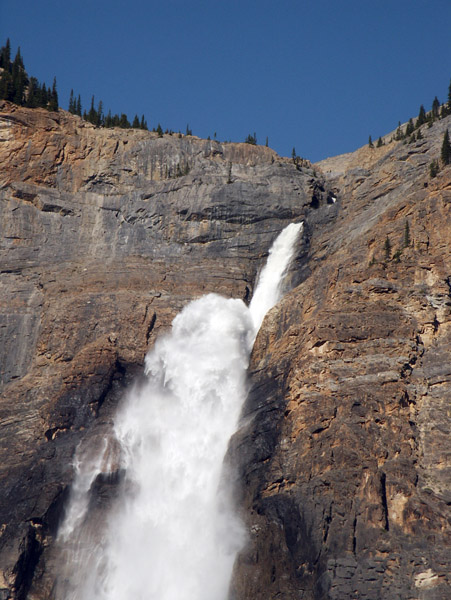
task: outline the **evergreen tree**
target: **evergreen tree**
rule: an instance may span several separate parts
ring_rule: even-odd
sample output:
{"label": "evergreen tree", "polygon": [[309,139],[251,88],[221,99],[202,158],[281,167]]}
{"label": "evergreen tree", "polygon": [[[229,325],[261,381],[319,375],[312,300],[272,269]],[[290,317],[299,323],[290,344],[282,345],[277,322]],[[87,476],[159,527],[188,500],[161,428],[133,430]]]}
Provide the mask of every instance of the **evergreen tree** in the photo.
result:
{"label": "evergreen tree", "polygon": [[268,147],[269,145],[269,143],[268,136],[266,136],[265,146]]}
{"label": "evergreen tree", "polygon": [[58,96],[56,86],[56,77],[54,77],[52,88],[49,99],[48,109],[51,111],[58,111],[59,104],[58,103]]}
{"label": "evergreen tree", "polygon": [[187,124],[186,129],[186,134],[184,135],[188,136],[192,136],[192,131],[189,126],[189,124]]}
{"label": "evergreen tree", "polygon": [[437,175],[440,169],[439,164],[437,160],[435,160],[430,163],[429,168],[430,177],[434,179]]}
{"label": "evergreen tree", "polygon": [[246,138],[244,142],[252,145],[256,145],[257,143],[257,139],[255,131],[253,135],[249,134]]}
{"label": "evergreen tree", "polygon": [[109,128],[113,126],[113,121],[111,113],[111,110],[109,110],[109,111],[106,117],[105,116],[104,126],[107,128]]}
{"label": "evergreen tree", "polygon": [[404,248],[408,248],[406,247],[410,246],[411,241],[410,234],[410,229],[408,221],[406,220],[405,222],[403,240],[403,244]]}
{"label": "evergreen tree", "polygon": [[383,142],[382,138],[380,136],[377,142],[377,147],[382,147],[384,145]]}
{"label": "evergreen tree", "polygon": [[410,118],[406,127],[405,136],[406,137],[410,136],[414,131],[414,127],[412,119]]}
{"label": "evergreen tree", "polygon": [[140,123],[140,129],[144,130],[148,130],[147,121],[145,120],[144,115],[142,115]]}
{"label": "evergreen tree", "polygon": [[24,65],[20,50],[20,47],[18,47],[14,61],[12,65],[12,72],[14,76],[14,72],[20,70],[24,70]]}
{"label": "evergreen tree", "polygon": [[374,145],[373,144],[371,134],[369,137],[368,144],[369,148],[374,148]]}
{"label": "evergreen tree", "polygon": [[47,107],[49,99],[47,89],[45,83],[43,83],[40,89],[40,95],[39,93],[40,99],[38,105],[39,106],[45,108]]}
{"label": "evergreen tree", "polygon": [[34,77],[30,77],[26,102],[26,106],[30,108],[34,108],[38,106],[39,98],[39,84],[38,80]]}
{"label": "evergreen tree", "polygon": [[72,114],[75,114],[76,110],[76,104],[74,100],[74,94],[73,89],[71,89],[69,101],[68,112]]}
{"label": "evergreen tree", "polygon": [[296,163],[297,154],[296,153],[295,147],[293,147],[292,150],[291,156],[294,163]]}
{"label": "evergreen tree", "polygon": [[76,105],[75,115],[76,114],[81,117],[82,115],[82,110],[81,97],[79,93],[77,100]]}
{"label": "evergreen tree", "polygon": [[444,134],[441,150],[441,159],[442,161],[445,166],[449,164],[451,164],[451,146],[448,129],[447,129]]}
{"label": "evergreen tree", "polygon": [[416,129],[425,123],[426,123],[426,113],[423,105],[421,105],[419,110],[419,114],[416,123]]}
{"label": "evergreen tree", "polygon": [[28,79],[25,70],[19,47],[17,51],[16,56],[12,65],[12,74],[13,96],[12,101],[19,105],[23,105],[25,102],[25,91],[28,84]]}
{"label": "evergreen tree", "polygon": [[160,138],[161,137],[163,136],[163,131],[161,126],[159,122],[156,130],[156,132]]}
{"label": "evergreen tree", "polygon": [[433,119],[437,119],[439,116],[440,103],[436,95],[435,97],[432,104],[432,115]]}
{"label": "evergreen tree", "polygon": [[402,140],[404,136],[401,129],[401,124],[399,120],[398,125],[395,135],[395,140],[398,141]]}
{"label": "evergreen tree", "polygon": [[6,69],[11,72],[11,47],[9,38],[8,38],[5,45],[0,50],[0,68]]}
{"label": "evergreen tree", "polygon": [[127,115],[124,113],[122,113],[120,119],[119,123],[119,127],[126,129],[130,128],[130,124],[128,120]]}
{"label": "evergreen tree", "polygon": [[140,128],[140,122],[138,116],[135,114],[132,125],[132,128],[136,128],[136,129]]}
{"label": "evergreen tree", "polygon": [[448,100],[447,105],[448,103],[447,110],[448,108],[448,113],[451,113],[451,79],[450,82],[448,90]]}
{"label": "evergreen tree", "polygon": [[9,71],[6,68],[2,73],[0,77],[0,99],[12,101],[14,97],[14,90],[12,77]]}
{"label": "evergreen tree", "polygon": [[91,122],[92,124],[96,124],[97,118],[97,113],[94,106],[94,94],[91,99],[91,104],[90,109],[87,115],[87,121]]}
{"label": "evergreen tree", "polygon": [[391,244],[388,236],[387,235],[384,245],[384,251],[385,259],[388,260],[390,259],[391,255]]}
{"label": "evergreen tree", "polygon": [[98,105],[95,124],[100,127],[104,125],[103,103],[101,100],[100,100]]}

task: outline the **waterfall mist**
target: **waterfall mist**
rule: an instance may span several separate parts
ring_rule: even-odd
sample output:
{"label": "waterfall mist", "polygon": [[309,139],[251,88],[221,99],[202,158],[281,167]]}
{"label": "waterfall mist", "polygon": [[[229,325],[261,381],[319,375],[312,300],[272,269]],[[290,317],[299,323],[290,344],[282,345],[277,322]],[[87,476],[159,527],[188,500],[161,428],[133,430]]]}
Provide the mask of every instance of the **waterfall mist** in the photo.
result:
{"label": "waterfall mist", "polygon": [[75,477],[70,500],[58,537],[68,565],[56,587],[58,600],[204,600],[226,600],[235,556],[245,542],[244,528],[234,513],[230,487],[223,472],[223,461],[229,440],[236,429],[241,408],[246,395],[246,373],[252,344],[265,314],[279,300],[282,281],[294,254],[302,224],[292,224],[281,233],[273,245],[266,267],[262,271],[250,308],[241,301],[210,294],[192,302],[174,319],[171,332],[158,340],[145,360],[146,384],[130,391],[115,419],[113,442],[118,448],[115,469],[125,473],[120,495],[107,517],[101,534],[93,537],[87,520],[90,490],[97,474],[111,470],[113,462],[107,451],[112,441],[105,441],[96,452],[79,449],[76,456]]}

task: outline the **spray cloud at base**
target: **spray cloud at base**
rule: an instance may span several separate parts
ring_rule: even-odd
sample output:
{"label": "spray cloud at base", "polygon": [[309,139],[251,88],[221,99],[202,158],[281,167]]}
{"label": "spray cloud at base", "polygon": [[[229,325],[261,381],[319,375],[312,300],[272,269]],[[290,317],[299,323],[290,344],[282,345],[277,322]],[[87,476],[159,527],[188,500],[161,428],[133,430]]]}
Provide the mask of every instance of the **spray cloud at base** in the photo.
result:
{"label": "spray cloud at base", "polygon": [[[246,374],[252,345],[265,314],[280,299],[282,282],[294,254],[302,224],[292,224],[281,233],[271,249],[267,264],[262,272],[249,308],[240,300],[209,294],[191,303],[174,319],[171,332],[158,340],[145,360],[146,384],[131,391],[115,419],[113,443],[100,443],[99,450],[89,453],[80,449],[72,494],[59,537],[70,563],[62,581],[58,585],[57,600],[121,600],[125,598],[169,600],[222,600],[226,598],[234,561],[246,538],[243,526],[234,511],[223,463],[229,440],[237,428],[240,411],[246,395]],[[89,490],[97,472],[111,468],[112,461],[108,450],[112,445],[119,448],[117,460],[124,475],[120,496],[106,519],[104,532],[92,539],[89,526],[82,526],[89,511]]]}

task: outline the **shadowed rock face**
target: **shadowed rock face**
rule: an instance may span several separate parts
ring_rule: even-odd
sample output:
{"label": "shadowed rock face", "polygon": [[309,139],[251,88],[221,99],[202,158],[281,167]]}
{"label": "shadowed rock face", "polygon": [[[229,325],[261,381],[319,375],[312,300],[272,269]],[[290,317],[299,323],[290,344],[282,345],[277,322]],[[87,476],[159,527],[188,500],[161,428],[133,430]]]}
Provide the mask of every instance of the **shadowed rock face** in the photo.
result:
{"label": "shadowed rock face", "polygon": [[[451,192],[450,166],[431,181],[427,166],[437,156],[448,118],[423,131],[424,140],[411,145],[393,144],[323,161],[313,169],[300,168],[266,148],[134,131],[97,129],[66,113],[23,109],[4,103],[0,105],[0,202],[2,233],[0,252],[0,367],[3,384],[0,411],[2,450],[0,473],[1,497],[0,598],[51,598],[52,544],[72,474],[71,458],[79,441],[108,427],[125,388],[140,371],[145,352],[181,308],[193,298],[211,292],[249,299],[255,276],[275,235],[291,220],[305,220],[304,236],[291,276],[292,291],[265,319],[253,352],[250,375],[252,384],[240,431],[233,440],[229,458],[237,468],[238,499],[249,528],[249,545],[238,559],[231,594],[237,599],[446,598],[449,570],[449,443],[451,262],[449,245]],[[100,502],[107,502],[115,483],[98,481]],[[383,249],[387,235],[399,256],[388,260]],[[411,244],[403,247],[407,220]]]}

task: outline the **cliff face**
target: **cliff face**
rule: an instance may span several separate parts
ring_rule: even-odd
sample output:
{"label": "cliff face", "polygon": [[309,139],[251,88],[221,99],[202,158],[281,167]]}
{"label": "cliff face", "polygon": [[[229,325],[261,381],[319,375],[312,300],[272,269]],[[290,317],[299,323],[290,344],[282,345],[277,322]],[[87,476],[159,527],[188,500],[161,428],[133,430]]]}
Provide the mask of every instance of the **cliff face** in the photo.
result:
{"label": "cliff face", "polygon": [[39,577],[46,572],[46,547],[51,545],[72,472],[71,459],[80,438],[108,424],[125,385],[141,370],[146,350],[188,301],[209,292],[247,299],[251,294],[255,275],[274,237],[289,222],[306,217],[312,203],[327,204],[327,191],[311,169],[298,170],[292,161],[281,159],[270,149],[242,144],[224,144],[175,135],[159,137],[149,132],[98,129],[66,113],[49,113],[41,109],[28,110],[3,103],[0,114],[0,204],[2,229],[1,262],[0,360],[2,381],[1,420],[2,455],[0,460],[2,533],[0,563],[4,577],[0,582],[5,597],[24,598],[31,588],[38,598],[49,591],[37,591]]}
{"label": "cliff face", "polygon": [[[311,238],[308,252],[309,276],[269,313],[254,346],[251,368],[252,387],[244,411],[245,425],[235,438],[230,455],[238,465],[241,503],[251,534],[248,548],[238,561],[235,583],[237,598],[445,598],[449,596],[450,550],[450,491],[451,301],[451,167],[444,169],[436,179],[429,179],[428,164],[436,157],[449,119],[425,130],[425,139],[412,145],[390,144],[378,149],[363,148],[356,153],[318,163],[332,186],[338,189],[338,214],[333,223],[322,225]],[[389,260],[386,248],[387,236],[391,246]]]}
{"label": "cliff face", "polygon": [[[322,162],[314,168],[298,167],[267,148],[134,131],[97,129],[68,114],[24,109],[5,103],[0,106],[0,204],[2,229],[0,299],[1,434],[1,483],[0,598],[48,598],[53,583],[48,574],[52,542],[72,475],[71,458],[78,441],[108,425],[125,386],[140,370],[146,350],[188,301],[209,291],[248,299],[257,272],[274,237],[289,221],[305,220],[305,233],[291,276],[292,292],[267,316],[257,339],[251,363],[251,391],[244,410],[243,426],[232,442],[230,457],[237,469],[238,497],[250,531],[248,547],[238,559],[233,587],[235,598],[445,598],[449,563],[449,478],[450,312],[450,232],[451,173],[449,167],[430,180],[427,165],[438,156],[441,138],[450,118],[424,130],[424,140],[412,145],[393,144]],[[393,259],[386,260],[384,246],[387,235],[391,241]],[[411,243],[403,247],[407,221]]]}

